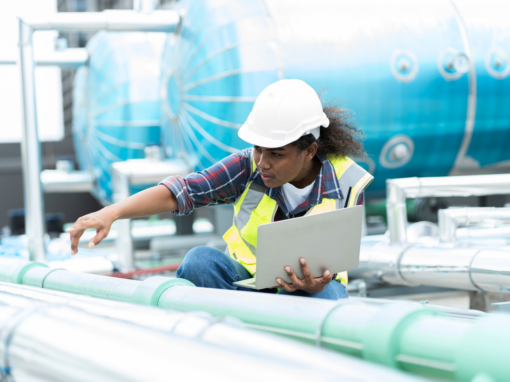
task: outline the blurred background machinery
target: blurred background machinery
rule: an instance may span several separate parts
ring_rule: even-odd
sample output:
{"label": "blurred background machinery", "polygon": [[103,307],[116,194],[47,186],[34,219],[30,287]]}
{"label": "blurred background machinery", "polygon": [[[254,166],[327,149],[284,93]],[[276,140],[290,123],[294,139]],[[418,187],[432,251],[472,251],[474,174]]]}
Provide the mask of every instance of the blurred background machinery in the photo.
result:
{"label": "blurred background machinery", "polygon": [[[478,2],[433,1],[408,4],[403,1],[380,2],[368,0],[354,3],[323,0],[319,2],[280,0],[217,1],[185,0],[176,2],[134,1],[58,1],[59,12],[95,12],[112,9],[130,9],[149,16],[154,9],[176,9],[181,20],[173,33],[68,31],[62,28],[55,37],[53,50],[66,52],[75,47],[86,48],[87,59],[78,70],[62,69],[64,140],[42,143],[45,210],[49,213],[47,229],[57,231],[76,218],[156,183],[158,178],[202,169],[247,145],[237,137],[237,130],[247,117],[259,92],[271,83],[283,78],[301,78],[318,90],[325,104],[346,108],[365,135],[366,158],[356,158],[376,177],[366,194],[367,234],[376,234],[406,232],[408,222],[438,222],[438,212],[449,207],[502,207],[510,201],[509,193],[484,188],[483,192],[428,192],[404,199],[405,211],[392,228],[392,202],[386,192],[386,181],[392,179],[411,177],[434,180],[438,186],[446,176],[507,173],[510,169],[510,113],[505,106],[510,96],[510,26],[507,21],[510,5],[502,1]],[[114,268],[131,272],[145,261],[158,267],[168,254],[182,256],[192,245],[205,244],[223,247],[220,237],[229,221],[229,208],[199,209],[190,218],[174,220],[170,215],[157,219],[119,222],[102,246],[113,252]],[[3,200],[3,235],[23,232],[23,213],[20,193],[8,192]],[[422,224],[412,230],[408,237],[437,237],[440,227]],[[0,155],[13,156],[18,144],[3,143]],[[485,232],[459,229],[459,234],[485,236]],[[386,241],[388,237],[369,238],[369,242]],[[94,234],[86,232],[82,245]],[[108,247],[116,239],[118,247]],[[389,282],[379,274],[376,279]],[[495,231],[506,235],[504,228]],[[90,191],[99,203],[90,198]]]}
{"label": "blurred background machinery", "polygon": [[190,0],[178,3],[185,12],[180,33],[168,37],[163,60],[161,89],[163,96],[163,141],[169,156],[187,155],[196,169],[202,168],[247,145],[237,138],[237,129],[246,119],[258,94],[271,83],[283,78],[300,78],[322,93],[324,104],[336,103],[352,111],[359,128],[366,134],[365,147],[368,154],[365,165],[376,178],[366,193],[368,198],[385,197],[385,179],[392,178],[509,171],[510,111],[504,105],[508,104],[510,79],[510,31],[507,20],[509,5],[504,2],[456,2],[434,1],[409,4],[403,1],[381,2],[376,1],[346,2],[330,1],[308,2],[255,0],[223,2]]}

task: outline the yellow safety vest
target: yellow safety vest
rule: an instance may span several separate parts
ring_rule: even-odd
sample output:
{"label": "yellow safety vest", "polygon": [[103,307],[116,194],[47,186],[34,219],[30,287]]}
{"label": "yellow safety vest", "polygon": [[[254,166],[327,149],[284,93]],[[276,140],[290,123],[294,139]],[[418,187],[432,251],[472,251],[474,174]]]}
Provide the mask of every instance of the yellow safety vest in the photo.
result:
{"label": "yellow safety vest", "polygon": [[[257,229],[259,225],[273,222],[278,206],[275,200],[266,195],[263,187],[250,182],[242,194],[234,204],[234,213],[233,226],[227,231],[223,237],[228,246],[227,253],[247,269],[253,275],[256,271]],[[328,156],[336,172],[342,194],[346,197],[350,186],[352,188],[348,203],[348,207],[356,206],[361,195],[374,177],[346,156]],[[321,203],[309,209],[306,215],[316,214],[343,208],[342,200],[337,199],[323,198]],[[336,280],[347,284],[347,271],[337,274]],[[256,167],[252,151],[251,174],[255,171]]]}

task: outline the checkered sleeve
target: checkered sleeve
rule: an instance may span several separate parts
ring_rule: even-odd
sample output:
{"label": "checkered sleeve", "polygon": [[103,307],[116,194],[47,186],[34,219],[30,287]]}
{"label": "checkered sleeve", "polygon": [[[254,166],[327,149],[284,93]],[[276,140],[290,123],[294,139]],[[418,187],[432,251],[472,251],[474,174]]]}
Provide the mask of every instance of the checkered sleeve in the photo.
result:
{"label": "checkered sleeve", "polygon": [[196,208],[224,204],[233,204],[244,191],[251,173],[251,148],[232,154],[205,170],[193,173],[185,177],[173,176],[166,178],[159,184],[167,187],[176,197],[178,204],[178,210],[172,212],[178,216],[190,214]]}

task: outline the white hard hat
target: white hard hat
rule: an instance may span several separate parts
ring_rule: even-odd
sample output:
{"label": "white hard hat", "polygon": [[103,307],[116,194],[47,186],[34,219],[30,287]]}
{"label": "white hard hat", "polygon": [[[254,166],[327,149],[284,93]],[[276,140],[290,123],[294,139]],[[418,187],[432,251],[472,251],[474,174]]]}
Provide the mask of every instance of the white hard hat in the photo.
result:
{"label": "white hard hat", "polygon": [[295,79],[286,79],[275,82],[263,90],[256,100],[253,108],[247,120],[239,130],[239,137],[248,143],[267,148],[281,147],[297,140],[302,136],[312,133],[317,140],[320,134],[320,126],[329,127],[329,120],[323,111],[319,97],[313,89],[303,81]]}

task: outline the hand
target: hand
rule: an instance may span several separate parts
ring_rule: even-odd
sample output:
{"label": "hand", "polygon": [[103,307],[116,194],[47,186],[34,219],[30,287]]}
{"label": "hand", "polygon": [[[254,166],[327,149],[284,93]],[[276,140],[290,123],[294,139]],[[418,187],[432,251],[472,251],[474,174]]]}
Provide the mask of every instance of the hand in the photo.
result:
{"label": "hand", "polygon": [[88,242],[88,247],[91,248],[100,243],[108,234],[112,224],[115,220],[108,208],[103,208],[102,210],[80,217],[73,226],[65,231],[71,234],[71,254],[74,255],[78,252],[78,246],[79,240],[85,230],[91,228],[96,228],[96,235]]}
{"label": "hand", "polygon": [[300,262],[304,276],[304,280],[298,279],[291,267],[286,267],[285,270],[288,274],[292,282],[291,284],[288,284],[279,278],[276,279],[277,283],[282,287],[288,292],[293,292],[299,289],[309,293],[317,293],[323,291],[326,285],[332,281],[333,275],[327,269],[324,273],[322,277],[317,278],[313,278],[311,274],[305,259],[301,257]]}

